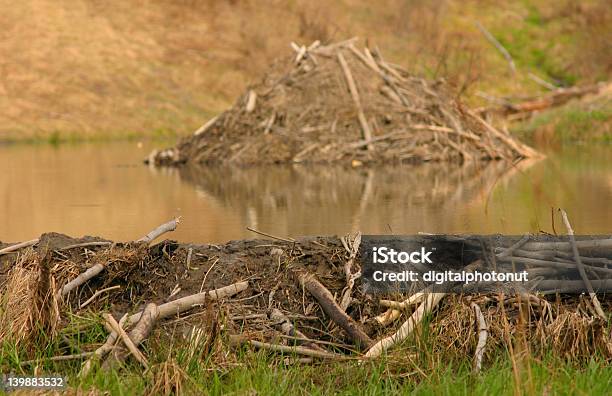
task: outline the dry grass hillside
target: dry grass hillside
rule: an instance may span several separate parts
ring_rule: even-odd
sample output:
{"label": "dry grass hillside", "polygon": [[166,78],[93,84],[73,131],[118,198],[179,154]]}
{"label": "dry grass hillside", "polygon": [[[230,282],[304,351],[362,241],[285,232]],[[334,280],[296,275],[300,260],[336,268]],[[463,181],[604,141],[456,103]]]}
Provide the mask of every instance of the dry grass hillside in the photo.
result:
{"label": "dry grass hillside", "polygon": [[[584,1],[514,1],[500,6],[498,2],[483,0],[386,0],[374,3],[366,0],[345,0],[336,2],[263,0],[259,1],[167,0],[116,1],[86,0],[0,0],[0,140],[39,140],[88,139],[185,134],[191,132],[213,114],[225,109],[251,80],[257,79],[273,58],[287,52],[291,41],[308,44],[316,39],[327,41],[357,36],[380,48],[389,60],[406,66],[412,71],[430,77],[446,77],[469,102],[479,100],[475,93],[481,91],[495,95],[540,91],[541,87],[527,76],[531,73],[562,85],[608,79],[612,68],[609,36],[612,19],[604,0]],[[476,27],[477,20],[494,35],[513,56],[518,72],[513,73],[505,60]]]}

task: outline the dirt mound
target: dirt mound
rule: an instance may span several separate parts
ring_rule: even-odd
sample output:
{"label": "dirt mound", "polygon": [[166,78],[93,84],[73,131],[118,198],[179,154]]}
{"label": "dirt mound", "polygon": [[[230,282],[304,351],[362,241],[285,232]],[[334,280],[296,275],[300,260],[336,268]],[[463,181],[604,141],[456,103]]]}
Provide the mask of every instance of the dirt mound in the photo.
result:
{"label": "dirt mound", "polygon": [[385,62],[379,51],[359,50],[354,46],[354,39],[321,47],[317,41],[307,48],[294,46],[297,55],[278,60],[259,83],[246,90],[233,107],[208,122],[191,136],[185,138],[174,148],[152,153],[146,161],[159,165],[173,165],[187,163],[233,163],[242,164],[304,162],[392,162],[463,161],[519,158],[537,156],[536,152],[507,134],[496,129],[458,102],[449,92],[443,81],[429,81],[412,75],[398,66]]}
{"label": "dirt mound", "polygon": [[[73,239],[57,234],[44,234],[36,245],[8,255],[2,262],[7,271],[0,281],[0,336],[30,346],[31,356],[48,341],[35,338],[41,328],[51,338],[74,337],[100,321],[99,314],[110,311],[114,316],[137,320],[151,303],[157,306],[160,343],[173,344],[181,334],[191,340],[194,331],[209,331],[219,353],[213,359],[228,359],[225,339],[275,351],[304,353],[308,356],[337,359],[360,356],[355,351],[379,339],[377,346],[395,335],[400,322],[421,321],[424,307],[431,303],[441,305],[427,324],[443,356],[466,356],[474,353],[477,335],[474,323],[478,314],[487,322],[490,335],[485,360],[492,361],[516,334],[523,334],[534,351],[545,353],[553,348],[557,353],[577,359],[588,359],[596,353],[612,357],[612,346],[607,323],[597,318],[588,299],[583,296],[555,295],[550,302],[546,297],[529,293],[520,298],[510,295],[463,294],[450,295],[444,300],[429,301],[420,293],[413,294],[414,312],[407,301],[401,309],[397,306],[406,296],[393,294],[372,296],[363,292],[361,279],[351,271],[359,270],[359,234],[336,237],[313,237],[296,240],[282,238],[234,241],[221,245],[183,245],[167,240],[152,246],[136,242],[121,244],[98,239]],[[64,289],[67,282],[95,267],[99,263],[104,263],[105,270],[62,297],[53,291]],[[90,318],[75,334],[70,322],[75,315]],[[85,346],[85,356],[105,348],[100,343]],[[609,312],[612,302],[606,295],[600,293],[603,310]],[[527,300],[531,306],[521,315],[521,307]],[[441,293],[432,293],[427,298],[443,298]],[[235,290],[221,298],[217,293],[227,292],[228,288]],[[393,356],[402,356],[406,351],[399,348]],[[291,346],[296,341],[304,346],[300,348]],[[373,345],[364,356],[372,356]],[[419,345],[423,338],[416,336],[414,340]],[[482,311],[473,309],[475,304],[482,306]],[[222,327],[224,337],[216,337]]]}

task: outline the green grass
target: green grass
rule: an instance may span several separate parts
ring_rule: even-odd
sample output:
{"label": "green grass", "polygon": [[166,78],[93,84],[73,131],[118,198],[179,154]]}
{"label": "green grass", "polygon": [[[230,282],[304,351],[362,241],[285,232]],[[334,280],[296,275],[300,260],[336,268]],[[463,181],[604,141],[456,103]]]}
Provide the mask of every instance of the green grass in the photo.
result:
{"label": "green grass", "polygon": [[[423,331],[407,340],[402,348],[381,359],[365,362],[352,361],[331,363],[322,361],[311,364],[283,364],[284,357],[263,352],[256,352],[246,347],[229,351],[225,349],[213,356],[202,349],[190,349],[178,334],[173,337],[157,332],[143,348],[151,367],[146,373],[133,359],[120,368],[107,371],[96,368],[85,378],[78,377],[81,361],[53,362],[45,359],[61,354],[75,353],[104,341],[106,334],[99,317],[68,315],[69,325],[63,328],[58,336],[41,343],[34,355],[38,360],[39,373],[51,374],[56,373],[67,377],[69,386],[85,390],[97,389],[115,395],[148,394],[163,394],[164,390],[171,391],[178,385],[183,393],[212,395],[231,394],[276,394],[319,395],[330,394],[353,395],[406,394],[429,395],[447,394],[466,395],[513,394],[515,388],[525,394],[606,394],[612,385],[612,367],[602,358],[594,356],[588,361],[566,359],[552,353],[539,358],[534,357],[524,358],[516,364],[521,366],[515,375],[511,357],[505,349],[497,350],[495,361],[487,361],[481,374],[473,374],[471,367],[471,356],[456,357],[435,352],[436,337]],[[27,352],[4,339],[0,348],[0,372],[21,375],[33,375],[34,365],[20,365],[26,358]],[[224,364],[215,363],[215,358],[226,353],[229,360]],[[285,355],[291,361],[293,356]]]}
{"label": "green grass", "polygon": [[[374,361],[361,364],[357,362],[341,363],[320,363],[316,365],[303,365],[297,364],[286,367],[279,365],[277,360],[263,353],[246,352],[239,359],[235,368],[215,370],[213,365],[205,362],[200,364],[193,363],[181,365],[186,372],[180,387],[189,394],[344,394],[348,395],[409,394],[429,395],[446,394],[467,395],[512,394],[515,382],[510,359],[504,358],[492,364],[479,374],[472,374],[468,361],[458,364],[443,364],[435,369],[421,372],[408,367],[404,369],[393,366],[393,362]],[[605,361],[594,359],[579,366],[553,357],[540,361],[532,360],[530,364],[532,378],[531,387],[524,374],[518,387],[525,393],[544,394],[606,394],[612,384],[612,369]],[[120,371],[116,370],[108,372],[97,370],[84,379],[77,378],[78,364],[50,364],[44,372],[54,372],[68,375],[68,382],[72,388],[107,390],[112,394],[139,394],[151,389],[155,376],[149,373],[143,375],[140,367],[129,365]],[[152,360],[154,370],[160,362],[158,355],[157,360]],[[27,369],[20,374],[31,374]],[[395,374],[389,373],[391,367]]]}
{"label": "green grass", "polygon": [[572,102],[564,106],[544,112],[517,126],[512,130],[518,135],[527,139],[534,139],[537,133],[541,133],[559,142],[612,142],[612,131],[610,127],[612,119],[612,102],[586,104],[579,102]]}

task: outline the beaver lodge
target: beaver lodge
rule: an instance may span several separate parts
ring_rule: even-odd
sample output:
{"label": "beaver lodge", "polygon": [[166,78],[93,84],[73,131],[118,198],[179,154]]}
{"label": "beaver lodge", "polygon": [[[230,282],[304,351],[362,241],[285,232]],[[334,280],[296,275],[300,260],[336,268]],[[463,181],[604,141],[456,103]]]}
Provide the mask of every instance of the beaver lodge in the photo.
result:
{"label": "beaver lodge", "polygon": [[[445,360],[474,355],[474,370],[495,361],[498,355],[520,342],[540,357],[550,352],[579,361],[588,361],[595,353],[612,359],[612,340],[607,316],[611,310],[609,266],[612,262],[612,236],[603,236],[576,242],[573,238],[561,243],[532,243],[529,235],[495,253],[499,263],[524,262],[541,273],[564,270],[574,258],[571,250],[580,242],[584,273],[608,274],[607,280],[590,280],[597,291],[589,295],[566,294],[581,280],[569,282],[565,290],[540,288],[540,292],[502,293],[431,293],[370,295],[363,292],[360,274],[360,233],[353,233],[343,237],[310,237],[297,240],[264,234],[268,238],[206,245],[181,244],[168,240],[153,244],[154,239],[178,226],[174,219],[134,242],[118,243],[91,237],[76,239],[49,232],[34,240],[16,244],[0,244],[0,338],[19,346],[21,365],[37,366],[41,361],[34,358],[51,345],[60,344],[55,356],[45,358],[58,364],[78,364],[83,377],[96,365],[108,370],[129,359],[134,364],[148,367],[147,352],[166,345],[185,345],[194,357],[212,362],[215,368],[230,367],[236,362],[235,348],[241,346],[266,350],[284,361],[292,356],[304,364],[322,359],[344,360],[372,358],[385,353],[393,362],[417,353],[425,340],[434,337],[435,353]],[[69,347],[92,328],[101,324],[107,328],[75,351]],[[408,336],[413,341],[397,348]],[[594,248],[585,249],[585,241]],[[145,343],[143,352],[137,347]]]}
{"label": "beaver lodge", "polygon": [[412,75],[400,67],[385,61],[378,50],[357,49],[354,39],[324,46],[316,42],[307,47],[292,44],[296,53],[275,62],[260,82],[247,89],[231,108],[209,121],[191,136],[186,137],[174,148],[152,152],[145,161],[156,165],[203,164],[217,163],[260,164],[302,162],[322,163],[359,161],[363,163],[383,162],[466,161],[504,159],[511,160],[537,156],[537,152],[505,132],[498,130],[474,112],[464,106],[450,93],[443,81],[429,81]]}

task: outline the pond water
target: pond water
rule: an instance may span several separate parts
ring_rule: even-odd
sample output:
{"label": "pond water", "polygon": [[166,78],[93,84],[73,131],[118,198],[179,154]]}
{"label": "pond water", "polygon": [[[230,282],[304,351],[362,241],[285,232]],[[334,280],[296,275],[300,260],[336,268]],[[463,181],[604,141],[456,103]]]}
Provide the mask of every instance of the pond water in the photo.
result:
{"label": "pond water", "polygon": [[[612,233],[612,146],[575,146],[547,153],[548,158],[534,163],[522,162],[514,166],[499,162],[466,166],[435,164],[365,168],[326,166],[296,166],[237,168],[155,169],[143,165],[142,160],[154,146],[148,144],[114,143],[52,146],[0,145],[0,240],[5,242],[32,239],[44,232],[55,231],[75,236],[94,235],[117,240],[132,240],[175,216],[183,216],[179,229],[168,237],[186,242],[213,243],[257,236],[246,229],[247,226],[280,236],[343,234],[355,229],[369,234],[430,232],[437,233],[519,233],[544,231],[551,232],[551,208],[563,207],[568,212],[576,233]],[[565,232],[557,217],[556,231]]]}

